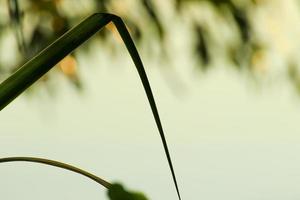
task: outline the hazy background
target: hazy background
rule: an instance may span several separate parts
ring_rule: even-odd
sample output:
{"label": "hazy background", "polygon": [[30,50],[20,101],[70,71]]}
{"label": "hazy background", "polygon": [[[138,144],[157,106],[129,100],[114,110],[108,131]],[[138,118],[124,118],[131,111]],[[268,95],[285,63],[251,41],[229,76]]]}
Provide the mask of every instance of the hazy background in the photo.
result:
{"label": "hazy background", "polygon": [[[220,11],[214,1],[181,1],[181,11],[176,11],[175,1],[152,1],[164,29],[164,36],[159,35],[160,31],[139,1],[129,0],[125,1],[112,1],[103,9],[120,14],[143,30],[138,48],[145,65],[157,103],[169,145],[183,199],[237,200],[242,199],[298,199],[300,181],[299,134],[300,102],[298,90],[298,53],[300,31],[299,27],[300,12],[297,1],[287,0],[242,1],[245,5],[239,1],[223,1],[222,6],[234,5],[246,13],[250,31],[246,42],[240,35],[244,29],[235,24],[232,10]],[[105,36],[97,36],[72,55],[65,71],[63,62],[28,92],[22,95],[2,111],[0,117],[0,157],[17,156],[34,156],[63,161],[90,171],[109,181],[120,181],[131,189],[141,190],[152,200],[177,198],[158,132],[139,78],[127,52],[115,33],[111,26]],[[0,186],[1,196],[6,199],[106,199],[104,189],[87,179],[63,170],[36,164],[20,163],[0,165]],[[3,25],[0,53],[2,66],[11,66],[2,68],[2,80],[15,69],[10,57],[26,58],[17,47],[14,28]],[[23,23],[25,43],[29,41],[34,29],[26,24],[26,8],[32,15],[36,12],[29,9],[36,1],[19,5],[25,9]],[[235,63],[227,53],[230,45],[237,42],[237,51],[246,50]],[[206,30],[206,39],[196,48],[199,36],[193,26],[199,26]],[[11,25],[6,2],[1,0],[1,16],[7,16],[7,23]],[[82,16],[78,14],[75,24],[94,10],[90,8]],[[209,63],[205,62],[204,49],[210,49]],[[69,0],[67,7],[72,6],[76,7],[75,1]],[[257,40],[261,48],[254,48],[252,43]],[[86,5],[88,1],[76,1]],[[71,11],[68,20],[73,20]],[[68,13],[66,8],[60,13]]]}

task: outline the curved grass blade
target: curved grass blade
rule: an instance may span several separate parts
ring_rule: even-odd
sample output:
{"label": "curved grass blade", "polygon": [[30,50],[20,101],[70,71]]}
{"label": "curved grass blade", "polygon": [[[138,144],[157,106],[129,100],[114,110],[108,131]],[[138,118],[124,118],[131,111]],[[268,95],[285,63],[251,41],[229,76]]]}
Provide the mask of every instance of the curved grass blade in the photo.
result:
{"label": "curved grass blade", "polygon": [[144,67],[137,50],[131,37],[124,23],[121,18],[117,17],[113,19],[113,22],[117,28],[117,29],[121,36],[127,48],[136,67],[143,85],[150,105],[156,122],[157,127],[159,131],[160,135],[164,148],[165,152],[169,165],[172,175],[178,197],[181,200],[180,194],[176,178],[175,172],[173,167],[171,158],[165,136],[160,119],[159,115],[153,95],[147,76]]}
{"label": "curved grass blade", "polygon": [[62,36],[42,51],[36,56],[26,63],[17,71],[6,80],[0,84],[0,110],[1,110],[46,73],[56,64],[67,55],[87,40],[98,31],[110,22],[113,22],[117,28],[136,67],[143,85],[157,125],[172,175],[173,180],[177,191],[178,198],[181,199],[175,174],[163,129],[152,92],[144,67],[133,41],[124,23],[121,18],[115,15],[104,13],[97,13],[92,15],[76,26],[67,32]]}
{"label": "curved grass blade", "polygon": [[38,54],[26,63],[18,70],[6,80],[0,84],[0,110],[1,110],[25,90],[45,74],[56,64],[80,45],[87,40],[93,35],[107,24],[112,20],[112,16],[108,14],[94,14],[89,17],[79,24],[67,32]]}
{"label": "curved grass blade", "polygon": [[108,189],[110,188],[112,184],[93,174],[71,165],[56,161],[47,159],[32,157],[10,157],[6,158],[0,158],[0,163],[15,162],[28,162],[39,163],[43,164],[60,168],[71,171],[89,178],[98,183],[104,187]]}

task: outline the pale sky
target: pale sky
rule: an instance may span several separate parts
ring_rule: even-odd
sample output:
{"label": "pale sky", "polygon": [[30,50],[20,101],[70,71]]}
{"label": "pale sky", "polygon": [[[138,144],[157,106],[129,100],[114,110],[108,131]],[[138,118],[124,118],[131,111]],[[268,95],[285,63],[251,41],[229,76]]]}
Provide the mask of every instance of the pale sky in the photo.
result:
{"label": "pale sky", "polygon": [[[162,73],[162,69],[152,61],[145,59],[145,63],[167,137],[183,199],[196,200],[200,199],[213,200],[261,200],[299,199],[300,171],[299,145],[300,141],[299,121],[300,117],[300,99],[286,80],[269,85],[257,86],[244,76],[228,67],[219,66],[204,75],[196,74],[185,55],[177,55],[173,70],[177,71],[182,90],[173,91]],[[109,181],[119,180],[132,189],[141,190],[152,200],[171,199],[177,198],[158,133],[146,98],[134,67],[127,55],[111,61],[105,48],[100,48],[88,59],[83,57],[79,62],[86,63],[80,69],[85,85],[85,90],[80,95],[62,77],[58,77],[59,89],[55,97],[49,96],[42,87],[37,88],[35,96],[22,95],[1,112],[0,157],[15,156],[37,156],[66,162],[90,171]],[[8,200],[21,199],[41,199],[45,200],[60,199],[106,199],[104,189],[83,177],[57,169],[36,164],[19,163],[0,165],[0,186],[1,196]],[[181,36],[179,29],[174,36]],[[125,51],[120,45],[120,52]]]}

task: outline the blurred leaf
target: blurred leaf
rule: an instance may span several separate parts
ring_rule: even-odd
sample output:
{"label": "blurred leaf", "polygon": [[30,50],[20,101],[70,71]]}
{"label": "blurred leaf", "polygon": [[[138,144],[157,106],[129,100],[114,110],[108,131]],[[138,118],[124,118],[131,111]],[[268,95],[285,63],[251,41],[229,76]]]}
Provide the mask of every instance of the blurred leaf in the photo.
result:
{"label": "blurred leaf", "polygon": [[110,185],[108,192],[107,193],[110,200],[147,200],[147,198],[141,193],[128,191],[124,189],[124,188],[121,184],[117,183]]}
{"label": "blurred leaf", "polygon": [[21,15],[18,2],[17,0],[8,0],[8,5],[10,17],[12,21],[13,22],[19,24],[20,24],[21,20]]}
{"label": "blurred leaf", "polygon": [[239,29],[243,42],[245,42],[249,41],[251,33],[250,32],[250,27],[248,19],[244,10],[234,7],[233,6],[232,13],[234,18],[239,28]]}
{"label": "blurred leaf", "polygon": [[199,25],[198,24],[194,24],[195,28],[196,36],[196,43],[195,50],[196,54],[202,62],[201,63],[200,65],[204,71],[205,70],[207,69],[209,64],[210,64],[210,56],[209,54],[207,42],[205,36],[205,32],[203,28]]}
{"label": "blurred leaf", "polygon": [[155,11],[154,6],[152,0],[142,0],[143,6],[144,4],[145,9],[152,20],[152,21],[155,25],[157,29],[159,36],[162,39],[164,36],[164,32],[163,27]]}
{"label": "blurred leaf", "polygon": [[292,62],[288,66],[288,74],[291,82],[293,86],[298,93],[299,95],[300,93],[300,74],[298,68],[296,64]]}
{"label": "blurred leaf", "polygon": [[16,37],[19,51],[23,54],[25,55],[27,49],[24,37],[22,23],[22,19],[21,21],[22,15],[19,7],[18,0],[6,0],[8,1],[8,5],[10,18],[13,28],[15,32]]}
{"label": "blurred leaf", "polygon": [[96,0],[95,3],[96,1],[96,6],[98,11],[101,12],[106,12],[107,10],[107,5],[109,2],[109,0]]}

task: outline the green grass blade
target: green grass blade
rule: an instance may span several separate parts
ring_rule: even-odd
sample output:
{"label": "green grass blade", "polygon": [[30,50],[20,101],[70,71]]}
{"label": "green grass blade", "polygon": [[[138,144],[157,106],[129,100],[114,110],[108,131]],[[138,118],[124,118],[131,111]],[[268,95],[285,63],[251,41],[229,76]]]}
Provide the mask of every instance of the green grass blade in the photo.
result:
{"label": "green grass blade", "polygon": [[110,14],[97,13],[97,14],[92,15],[75,27],[67,32],[61,37],[54,42],[25,64],[17,71],[6,80],[0,84],[0,110],[1,110],[46,73],[56,64],[67,55],[88,39],[107,24],[112,21],[117,28],[131,56],[139,74],[152,110],[160,135],[168,162],[179,199],[181,199],[175,174],[163,129],[152,92],[144,67],[133,41],[125,25],[120,17]]}
{"label": "green grass blade", "polygon": [[80,45],[88,39],[112,20],[112,16],[108,14],[94,14],[89,17],[78,25],[64,34],[64,35],[55,41],[36,56],[26,63],[17,71],[2,83],[0,85],[0,110],[1,110],[25,90],[40,78],[52,68],[56,64]]}
{"label": "green grass blade", "polygon": [[89,178],[98,183],[104,187],[108,189],[113,185],[103,179],[95,175],[81,169],[68,164],[52,160],[40,158],[30,157],[9,157],[7,158],[0,158],[0,163],[17,162],[28,162],[39,163],[43,164],[60,168],[71,171]]}
{"label": "green grass blade", "polygon": [[172,175],[173,180],[175,185],[177,194],[179,199],[181,199],[179,190],[178,186],[174,169],[166,140],[159,115],[153,95],[147,76],[144,67],[137,50],[131,37],[124,23],[121,18],[117,17],[113,18],[113,22],[117,28],[127,48],[136,67],[143,85],[150,105],[156,122],[157,127],[159,131],[160,135],[168,162]]}

